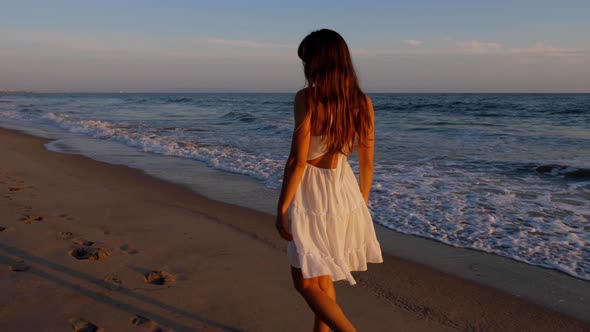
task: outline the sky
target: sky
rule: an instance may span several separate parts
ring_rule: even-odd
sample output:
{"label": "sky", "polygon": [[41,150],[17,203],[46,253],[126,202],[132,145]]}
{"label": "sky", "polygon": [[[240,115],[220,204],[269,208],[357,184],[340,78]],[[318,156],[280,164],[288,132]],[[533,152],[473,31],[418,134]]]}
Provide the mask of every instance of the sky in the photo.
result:
{"label": "sky", "polygon": [[292,92],[304,87],[303,67],[296,53],[299,42],[311,31],[328,28],[338,31],[348,43],[363,89],[369,92],[590,92],[590,0],[563,0],[557,1],[534,0],[456,1],[451,0],[409,1],[255,1],[149,1],[59,1],[0,0],[0,88],[49,92]]}

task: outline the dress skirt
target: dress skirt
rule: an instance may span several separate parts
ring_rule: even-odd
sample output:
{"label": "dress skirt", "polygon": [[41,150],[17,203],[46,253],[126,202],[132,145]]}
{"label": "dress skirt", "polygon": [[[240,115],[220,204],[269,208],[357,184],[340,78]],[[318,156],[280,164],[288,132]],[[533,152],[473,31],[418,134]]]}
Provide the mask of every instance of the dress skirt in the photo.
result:
{"label": "dress skirt", "polygon": [[303,177],[289,208],[289,215],[293,240],[288,243],[288,255],[291,266],[302,269],[303,278],[308,278],[329,275],[333,281],[346,279],[351,285],[357,284],[349,271],[365,271],[368,263],[383,263],[381,249],[375,231],[370,213],[362,197],[358,183],[345,155],[339,153],[337,167],[333,169],[326,169],[307,164]]}

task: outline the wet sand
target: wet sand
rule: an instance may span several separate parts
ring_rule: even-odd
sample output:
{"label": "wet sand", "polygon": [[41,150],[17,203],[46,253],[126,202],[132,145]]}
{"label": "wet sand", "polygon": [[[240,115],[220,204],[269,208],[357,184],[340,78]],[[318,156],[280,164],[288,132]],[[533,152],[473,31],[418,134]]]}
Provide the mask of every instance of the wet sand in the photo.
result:
{"label": "wet sand", "polygon": [[[287,244],[276,235],[272,216],[255,210],[210,200],[183,187],[156,179],[131,168],[103,163],[84,157],[46,151],[43,145],[47,140],[0,128],[0,321],[0,331],[68,331],[88,323],[108,331],[158,330],[195,331],[311,331],[313,316],[302,299],[292,288],[285,250]],[[432,268],[387,254],[384,264],[370,265],[369,271],[354,274],[360,285],[350,287],[345,281],[337,283],[338,301],[360,331],[589,331],[590,325],[576,318],[533,304],[515,296]]]}

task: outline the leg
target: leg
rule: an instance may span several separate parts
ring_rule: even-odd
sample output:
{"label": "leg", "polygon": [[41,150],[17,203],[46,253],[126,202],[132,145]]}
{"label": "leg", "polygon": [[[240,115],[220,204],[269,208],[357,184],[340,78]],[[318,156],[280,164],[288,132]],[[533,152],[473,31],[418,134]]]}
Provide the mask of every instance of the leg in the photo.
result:
{"label": "leg", "polygon": [[[335,301],[335,291],[330,291],[330,287],[323,280],[324,286],[329,291],[326,292],[320,288],[320,277],[310,278],[303,278],[301,269],[291,267],[291,271],[295,287],[302,295],[312,310],[316,315],[317,319],[326,324],[336,332],[343,332],[352,331],[356,332],[356,330],[344,314],[341,309]],[[316,328],[325,328],[320,324],[316,324]],[[334,296],[334,298],[327,294],[331,292]]]}
{"label": "leg", "polygon": [[[336,294],[334,286],[332,281],[329,276],[318,276],[318,281],[320,289],[326,293],[332,300],[336,301]],[[329,332],[330,330],[329,326],[325,323],[316,315],[314,321],[314,332]]]}
{"label": "leg", "polygon": [[329,297],[336,301],[336,293],[332,279],[328,276],[320,276],[319,278],[318,276],[319,285],[320,289],[327,293]]}

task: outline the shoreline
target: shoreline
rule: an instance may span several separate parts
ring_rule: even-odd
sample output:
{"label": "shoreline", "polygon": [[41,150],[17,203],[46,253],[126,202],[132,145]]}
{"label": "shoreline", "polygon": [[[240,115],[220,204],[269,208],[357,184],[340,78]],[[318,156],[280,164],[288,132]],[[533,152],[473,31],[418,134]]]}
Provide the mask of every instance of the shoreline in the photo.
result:
{"label": "shoreline", "polygon": [[[2,264],[13,262],[19,257],[30,263],[30,271],[16,273],[4,268],[0,275],[3,284],[11,285],[6,303],[0,303],[0,327],[8,329],[24,324],[50,323],[57,329],[62,329],[67,319],[60,320],[43,310],[48,304],[31,296],[36,291],[43,300],[52,302],[48,294],[58,294],[57,298],[75,298],[75,302],[60,306],[69,315],[76,314],[106,329],[129,328],[129,317],[134,311],[176,331],[201,330],[290,331],[309,330],[312,314],[290,284],[284,242],[275,233],[272,216],[255,210],[210,200],[185,187],[152,177],[130,167],[109,164],[81,156],[47,151],[43,146],[48,140],[0,128],[1,174],[3,182],[1,205],[4,231],[0,232]],[[425,245],[403,239],[406,235],[393,240],[389,238],[382,241],[386,263],[369,266],[369,271],[355,274],[359,284],[357,288],[337,283],[339,302],[360,330],[380,331],[393,327],[424,331],[458,330],[586,330],[590,326],[581,306],[569,314],[584,319],[586,323],[465,279],[491,279],[522,288],[529,282],[524,273],[506,281],[489,269],[495,265],[486,259],[471,273],[460,278],[424,265],[415,253],[416,263],[387,254],[391,252],[409,252]],[[65,253],[71,244],[55,236],[61,228],[105,244],[112,254],[105,261],[93,262],[74,259]],[[150,266],[166,267],[178,280],[167,288],[144,284],[140,273]],[[104,290],[102,278],[109,273],[118,275],[124,286],[122,291]],[[17,220],[26,207],[47,219],[38,223],[27,224]],[[433,243],[432,251],[444,251],[443,245],[455,255],[468,256],[459,249],[429,240],[419,239]],[[530,294],[548,292],[538,284],[523,290],[522,298],[528,298]],[[441,262],[456,273],[466,274],[452,259]],[[18,319],[32,312],[41,313],[37,322],[24,322]],[[199,294],[194,301],[179,298],[184,294]],[[57,282],[59,270],[69,272]],[[21,180],[21,190],[9,191]],[[129,248],[138,248],[135,254],[124,253]],[[36,285],[37,289],[27,290],[25,285]],[[90,309],[95,302],[100,304],[96,311]],[[10,299],[27,299],[24,304]],[[249,287],[237,287],[240,280]],[[503,269],[511,269],[509,262]]]}
{"label": "shoreline", "polygon": [[[376,167],[382,170],[376,174],[375,193],[382,191],[371,199],[374,220],[395,231],[441,242],[448,245],[473,249],[560,271],[589,282],[584,240],[589,234],[583,230],[590,194],[585,190],[583,179],[566,170],[579,167],[581,173],[587,171],[584,160],[576,157],[580,150],[572,148],[563,162],[529,156],[512,155],[507,162],[492,149],[480,155],[468,157],[472,161],[453,166],[457,162],[453,152],[440,154],[433,150],[433,159],[394,143],[393,148],[404,156],[399,158],[380,157]],[[48,106],[38,110],[14,108],[1,123],[5,127],[10,123],[39,137],[42,130],[56,140],[46,145],[49,150],[84,155],[97,160],[134,167],[162,179],[182,184],[212,199],[273,213],[286,146],[289,139],[285,135],[291,128],[280,121],[291,100],[285,97],[277,98],[262,94],[255,97],[234,97],[234,101],[243,100],[246,104],[261,102],[260,112],[242,114],[220,110],[203,117],[204,124],[221,117],[220,133],[199,138],[199,132],[208,128],[174,122],[177,117],[201,117],[191,112],[193,108],[212,104],[232,107],[232,98],[206,98],[186,96],[182,98],[141,96],[130,98],[114,98],[118,107],[124,109],[151,100],[150,106],[162,103],[168,107],[179,108],[178,113],[168,114],[152,109],[162,121],[175,123],[174,132],[167,132],[172,128],[137,124],[129,125],[114,108],[111,121],[101,115],[68,114],[52,102],[67,101],[71,97],[50,98],[40,97],[19,99]],[[453,142],[456,137],[453,130],[483,138],[488,130],[467,123],[456,130],[445,122],[427,124],[424,130],[434,133],[441,131]],[[221,134],[226,126],[236,129],[260,130],[262,141],[252,144],[233,134]],[[520,97],[513,100],[496,99],[491,105],[503,109],[503,101],[519,104],[530,97]],[[449,108],[470,103],[462,98],[448,97]],[[259,126],[258,120],[271,119],[269,128],[280,129],[272,134]],[[507,109],[507,114],[493,113],[505,120],[517,115]],[[103,103],[110,99],[88,97],[85,101]],[[412,120],[402,126],[409,132],[415,132]],[[435,253],[425,264],[439,264]],[[422,134],[408,136],[411,146]],[[276,104],[276,112],[267,108],[270,99]],[[498,127],[490,137],[504,137]],[[411,97],[399,100],[402,109],[404,104],[415,99]],[[578,137],[574,129],[562,139]],[[487,109],[486,97],[475,98]],[[357,159],[352,155],[350,162],[356,170]],[[575,234],[564,234],[561,230],[570,228]],[[155,135],[146,135],[145,130],[159,132]],[[223,143],[227,138],[234,143],[227,146]],[[276,143],[265,139],[281,137]],[[446,104],[434,103],[436,109]],[[261,148],[266,145],[269,155]],[[203,166],[213,169],[206,172]],[[504,181],[511,184],[504,187]]]}

